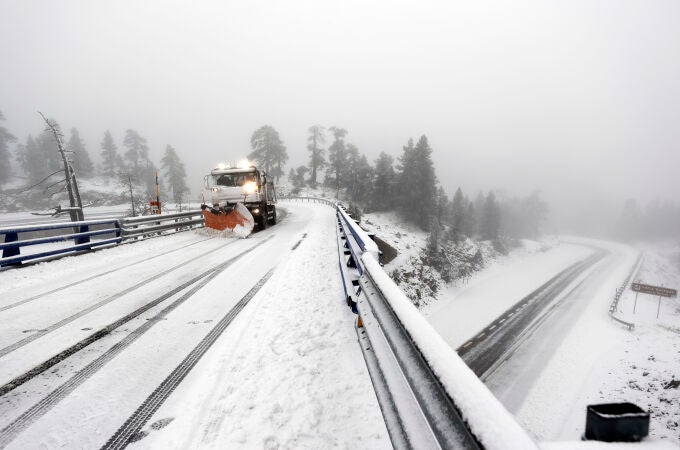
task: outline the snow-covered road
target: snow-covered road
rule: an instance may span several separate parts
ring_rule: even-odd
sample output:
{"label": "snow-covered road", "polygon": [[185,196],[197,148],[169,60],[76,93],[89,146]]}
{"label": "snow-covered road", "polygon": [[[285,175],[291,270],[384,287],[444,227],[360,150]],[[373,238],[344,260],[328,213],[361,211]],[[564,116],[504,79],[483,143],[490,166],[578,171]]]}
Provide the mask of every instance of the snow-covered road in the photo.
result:
{"label": "snow-covered road", "polygon": [[[586,387],[589,374],[608,351],[629,333],[609,318],[607,313],[616,288],[620,286],[636,263],[638,252],[629,246],[599,241],[579,240],[571,242],[596,246],[608,252],[604,258],[573,282],[556,297],[551,311],[518,346],[510,358],[494,372],[487,382],[487,386],[534,436],[541,440],[563,439],[578,440],[583,432],[586,401],[575,401]],[[568,424],[572,427],[565,436],[561,431],[571,416],[575,419]],[[599,401],[626,400],[612,398]]]}
{"label": "snow-covered road", "polygon": [[[0,448],[92,448],[104,445],[131,416],[136,422],[131,435],[134,446],[159,448],[234,447],[389,447],[389,440],[353,328],[354,317],[344,304],[338,271],[334,211],[326,206],[288,204],[289,214],[280,224],[244,240],[224,239],[191,231],[0,273],[0,394]],[[135,411],[150,398],[155,405],[135,415]],[[160,385],[168,389],[165,397],[153,394]],[[204,344],[211,331],[215,343]]]}

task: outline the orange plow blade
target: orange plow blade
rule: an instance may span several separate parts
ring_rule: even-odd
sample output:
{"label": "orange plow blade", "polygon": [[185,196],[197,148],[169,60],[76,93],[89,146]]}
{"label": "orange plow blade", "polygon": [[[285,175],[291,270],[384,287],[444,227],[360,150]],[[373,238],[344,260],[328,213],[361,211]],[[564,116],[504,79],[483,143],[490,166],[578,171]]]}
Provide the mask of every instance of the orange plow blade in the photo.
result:
{"label": "orange plow blade", "polygon": [[251,234],[254,227],[254,219],[251,213],[243,204],[237,203],[233,208],[227,211],[223,210],[217,210],[203,205],[202,212],[205,219],[205,227],[214,230],[227,232],[244,238]]}

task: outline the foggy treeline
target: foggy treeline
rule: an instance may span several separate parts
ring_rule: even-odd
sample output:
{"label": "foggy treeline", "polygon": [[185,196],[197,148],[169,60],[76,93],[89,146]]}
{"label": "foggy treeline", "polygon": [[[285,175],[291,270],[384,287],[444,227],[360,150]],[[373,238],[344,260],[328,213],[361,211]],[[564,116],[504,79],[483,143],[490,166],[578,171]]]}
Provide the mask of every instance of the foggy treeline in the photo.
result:
{"label": "foggy treeline", "polygon": [[622,213],[618,220],[614,226],[614,233],[617,237],[628,240],[644,240],[658,238],[671,238],[678,237],[680,233],[680,205],[669,202],[663,202],[655,201],[651,202],[644,208],[638,205],[637,201],[633,199],[627,199],[624,204]]}
{"label": "foggy treeline", "polygon": [[[113,181],[121,190],[120,200],[132,196],[132,201],[142,210],[148,207],[148,199],[155,196],[155,174],[158,169],[155,163],[150,159],[148,141],[132,128],[127,130],[122,141],[122,148],[118,147],[112,134],[108,130],[103,133],[99,149],[101,163],[95,165],[90,157],[90,153],[81,137],[77,128],[71,128],[68,138],[64,135],[62,139],[79,180],[97,180],[101,184]],[[48,199],[62,192],[64,187],[63,164],[58,152],[54,136],[48,129],[35,135],[29,134],[24,141],[20,141],[4,127],[0,125],[0,190],[12,175],[22,181],[22,185],[7,192],[11,194],[27,194],[32,205],[45,206],[41,199]],[[164,193],[166,186],[173,200],[180,204],[185,201],[189,191],[186,182],[186,172],[180,157],[171,145],[167,145],[160,163],[159,185]],[[17,143],[14,152],[10,152],[9,143]],[[0,111],[0,121],[5,119]],[[98,200],[90,197],[91,202]]]}
{"label": "foggy treeline", "polygon": [[[288,178],[294,192],[321,186],[334,191],[340,199],[347,202],[354,213],[394,211],[404,220],[430,232],[431,245],[435,248],[442,243],[455,245],[467,238],[495,241],[501,238],[535,238],[541,235],[549,209],[538,190],[525,196],[507,196],[503,191],[467,192],[460,188],[448,194],[436,176],[445,170],[435,167],[431,156],[433,151],[425,134],[417,140],[410,140],[393,153],[383,152],[372,162],[350,141],[348,129],[315,125],[307,130],[307,164],[288,169]],[[127,129],[120,142],[108,131],[103,132],[97,150],[88,149],[77,128],[71,128],[63,139],[79,178],[119,186],[121,202],[132,189],[138,206],[148,205],[148,200],[155,195],[155,172],[159,170],[162,196],[180,204],[189,200],[190,191],[187,184],[185,167],[178,152],[170,145],[166,146],[158,166],[152,161],[147,140],[134,129]],[[22,141],[4,126],[5,118],[0,110],[0,191],[4,191],[2,206],[6,209],[15,209],[11,197],[20,194],[28,195],[31,201],[24,203],[34,205],[63,191],[63,169],[52,133],[43,130],[30,134]],[[619,216],[611,221],[611,235],[623,239],[651,239],[661,237],[677,237],[680,232],[680,204],[668,202],[652,202],[642,206],[633,198],[622,203]],[[247,156],[278,180],[284,175],[289,157],[287,149],[277,130],[268,124],[253,131],[250,141],[251,152]],[[95,164],[90,156],[90,151],[98,153],[100,163]]]}
{"label": "foggy treeline", "polygon": [[[403,146],[401,154],[395,157],[383,151],[372,165],[356,146],[346,140],[348,134],[347,130],[331,126],[327,131],[318,125],[309,128],[308,146],[309,164],[290,169],[289,179],[296,192],[308,186],[313,188],[322,182],[325,187],[335,190],[340,198],[348,201],[352,211],[356,214],[363,210],[370,212],[394,211],[404,220],[432,233],[432,240],[457,243],[467,237],[494,240],[502,236],[516,238],[540,236],[541,224],[547,212],[547,206],[537,191],[528,197],[500,199],[491,191],[485,194],[480,192],[472,200],[459,187],[451,200],[438,181],[434,164],[431,157],[432,149],[425,134],[416,141],[411,139]],[[323,182],[319,177],[324,172]]]}

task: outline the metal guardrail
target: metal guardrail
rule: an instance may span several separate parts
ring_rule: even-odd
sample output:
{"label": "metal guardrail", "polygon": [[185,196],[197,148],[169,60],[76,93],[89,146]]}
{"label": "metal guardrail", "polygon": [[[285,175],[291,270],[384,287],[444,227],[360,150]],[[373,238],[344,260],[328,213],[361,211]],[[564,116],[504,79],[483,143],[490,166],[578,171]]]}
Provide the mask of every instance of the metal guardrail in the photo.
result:
{"label": "metal guardrail", "polygon": [[[0,235],[4,235],[4,241],[0,246],[2,253],[0,260],[0,267],[20,265],[25,262],[31,262],[42,261],[59,257],[69,254],[119,244],[125,241],[144,237],[155,236],[167,231],[183,231],[203,226],[204,222],[201,210],[194,210],[181,213],[164,215],[144,216],[134,218],[91,220],[93,221],[68,222],[0,228]],[[74,245],[48,249],[30,253],[21,254],[21,249],[39,244],[62,243],[74,240]],[[91,240],[90,237],[112,235],[104,239]]]}
{"label": "metal guardrail", "polygon": [[151,215],[132,218],[125,218],[120,220],[123,240],[132,239],[157,235],[162,232],[171,230],[178,231],[183,231],[204,225],[204,219],[201,210],[193,210],[180,213],[161,215]]}
{"label": "metal guardrail", "polygon": [[[28,261],[43,259],[99,247],[118,244],[122,241],[120,221],[116,219],[58,223],[0,228],[0,235],[4,235],[4,243],[0,244],[2,255],[0,259],[0,267],[15,265]],[[21,248],[41,244],[66,242],[67,241],[74,240],[74,246],[45,250],[21,255]],[[90,240],[92,236],[112,235],[114,237],[98,240]],[[20,235],[37,235],[41,237],[28,237],[20,240]],[[56,235],[47,236],[53,231],[57,231]],[[92,227],[99,228],[104,227],[103,229],[91,230]],[[67,233],[61,233],[64,229]]]}
{"label": "metal guardrail", "polygon": [[280,195],[279,200],[291,200],[303,202],[314,203],[318,203],[325,204],[334,208],[336,208],[337,204],[335,201],[323,198],[304,196],[303,197],[295,196],[281,197]]}
{"label": "metal guardrail", "polygon": [[337,207],[339,262],[348,301],[358,313],[357,331],[375,390],[392,443],[395,448],[441,448],[536,449],[537,445],[452,349],[427,322],[380,266],[377,246],[342,207]]}
{"label": "metal guardrail", "polygon": [[616,293],[611,304],[609,308],[609,315],[613,320],[622,325],[628,328],[629,331],[631,331],[635,328],[635,324],[630,322],[625,321],[619,318],[615,315],[618,309],[618,303],[620,298],[630,282],[635,273],[639,270],[642,260],[642,254],[640,254],[632,268],[627,277],[622,284],[621,287],[616,289]]}

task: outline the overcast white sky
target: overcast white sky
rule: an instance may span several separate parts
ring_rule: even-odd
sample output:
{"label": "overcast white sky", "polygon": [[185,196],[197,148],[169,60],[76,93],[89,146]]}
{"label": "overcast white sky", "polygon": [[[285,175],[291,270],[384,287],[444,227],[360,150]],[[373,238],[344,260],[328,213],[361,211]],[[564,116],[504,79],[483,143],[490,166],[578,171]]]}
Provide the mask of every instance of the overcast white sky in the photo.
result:
{"label": "overcast white sky", "polygon": [[679,1],[468,1],[239,1],[50,1],[0,0],[0,108],[7,120],[4,126],[22,139],[43,129],[37,110],[57,119],[65,130],[77,126],[96,159],[104,130],[110,129],[120,147],[125,129],[134,128],[147,138],[157,162],[168,143],[174,146],[186,163],[194,192],[198,191],[202,175],[219,160],[237,160],[249,152],[249,135],[262,124],[274,125],[287,145],[292,166],[306,163],[306,129],[312,124],[348,128],[348,138],[373,161],[381,150],[397,156],[408,137],[429,136],[440,181],[450,194],[459,185],[473,196],[480,189],[500,189],[521,195],[541,188],[551,200],[567,198],[581,202],[620,201],[627,197],[674,199],[680,188],[680,7]]}

